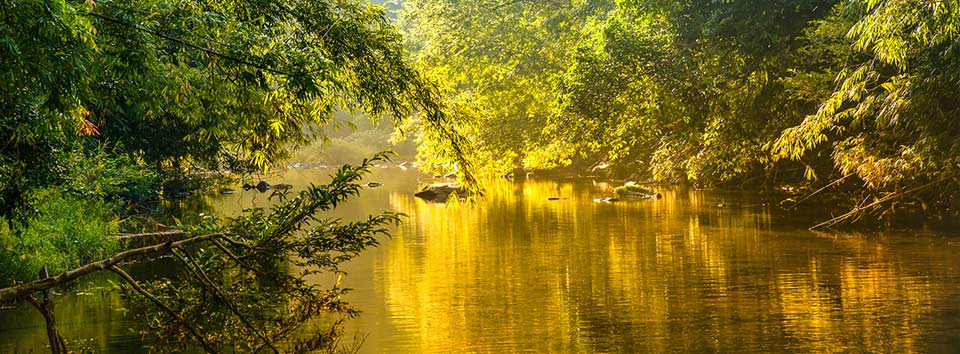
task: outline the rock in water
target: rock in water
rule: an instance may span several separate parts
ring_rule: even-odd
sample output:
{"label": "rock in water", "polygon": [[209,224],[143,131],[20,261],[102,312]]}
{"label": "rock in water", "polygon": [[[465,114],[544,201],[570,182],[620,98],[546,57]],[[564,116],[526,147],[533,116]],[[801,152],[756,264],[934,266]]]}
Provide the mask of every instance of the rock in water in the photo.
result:
{"label": "rock in water", "polygon": [[436,202],[444,202],[449,198],[450,194],[455,193],[461,198],[467,195],[466,189],[455,183],[439,183],[435,184],[431,184],[425,187],[420,191],[413,195],[427,201]]}
{"label": "rock in water", "polygon": [[264,192],[270,188],[270,184],[264,181],[260,181],[255,187],[260,193]]}
{"label": "rock in water", "polygon": [[374,188],[381,187],[382,185],[382,183],[378,182],[370,182],[365,185],[370,188]]}

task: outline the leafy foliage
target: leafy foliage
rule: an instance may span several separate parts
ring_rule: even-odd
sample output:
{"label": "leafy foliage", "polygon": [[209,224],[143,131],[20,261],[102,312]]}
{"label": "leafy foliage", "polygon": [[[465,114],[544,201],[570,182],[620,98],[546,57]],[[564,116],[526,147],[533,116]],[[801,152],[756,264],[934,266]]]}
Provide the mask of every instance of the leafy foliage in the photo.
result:
{"label": "leafy foliage", "polygon": [[[403,1],[400,24],[421,68],[438,81],[443,82],[450,114],[456,117],[456,125],[474,145],[468,157],[485,171],[500,174],[517,167],[552,167],[569,162],[569,154],[563,154],[565,144],[541,133],[553,111],[551,107],[551,78],[563,71],[570,61],[566,51],[579,42],[595,23],[613,9],[612,3],[604,1],[571,2],[555,1]],[[428,134],[420,134],[421,150],[426,157],[433,156],[435,140]],[[421,166],[450,171],[450,167],[428,158]]]}
{"label": "leafy foliage", "polygon": [[445,159],[460,161],[466,142],[450,127],[435,87],[407,63],[401,39],[380,6],[349,0],[242,2],[226,1],[203,2],[174,0],[77,2],[55,1],[4,1],[0,27],[0,75],[2,79],[2,149],[0,155],[0,214],[11,219],[29,197],[31,188],[59,183],[62,177],[57,168],[79,139],[89,145],[101,145],[155,169],[181,171],[189,167],[246,169],[249,164],[264,170],[288,157],[289,150],[305,144],[318,136],[335,111],[360,112],[376,120],[391,119],[398,124],[416,113],[428,133],[442,141],[435,152]]}
{"label": "leafy foliage", "polygon": [[58,155],[68,138],[84,128],[84,110],[77,98],[83,90],[82,84],[94,49],[92,24],[83,14],[86,7],[78,7],[61,0],[47,1],[0,1],[0,122],[0,216],[9,220],[25,217],[22,213],[31,211],[28,206],[32,193],[59,180],[56,171]]}
{"label": "leafy foliage", "polygon": [[[842,189],[859,194],[857,200],[905,201],[890,195],[916,196],[949,209],[954,187],[937,192],[921,187],[931,182],[956,184],[958,138],[956,94],[960,80],[958,49],[958,1],[846,0],[796,1],[626,0],[614,2],[512,2],[461,7],[455,2],[430,3],[408,2],[407,25],[419,60],[447,79],[459,113],[479,147],[475,158],[485,164],[536,167],[601,162],[614,165],[620,174],[662,181],[689,181],[706,186],[757,181],[772,183],[807,181],[828,185],[843,180]],[[568,40],[545,19],[569,16]],[[490,83],[529,83],[538,82],[510,91]],[[533,63],[548,63],[537,70],[522,70]],[[576,11],[587,7],[603,11]]]}
{"label": "leafy foliage", "polygon": [[[341,320],[358,314],[341,299],[346,290],[337,284],[326,286],[310,280],[313,275],[324,273],[343,274],[338,265],[351,259],[365,249],[378,244],[377,237],[386,235],[388,226],[399,222],[400,215],[389,212],[370,216],[367,220],[348,222],[322,217],[322,213],[330,211],[361,191],[360,181],[374,163],[385,159],[382,154],[355,167],[343,166],[333,177],[329,184],[311,187],[267,210],[249,209],[244,215],[221,223],[212,218],[197,228],[196,233],[227,232],[231,242],[174,251],[175,256],[186,270],[170,277],[141,283],[201,333],[202,341],[213,348],[230,348],[239,352],[257,352],[271,347],[293,352],[340,350]],[[174,348],[201,344],[183,322],[151,305],[144,304],[142,314],[151,327],[149,333],[158,336],[157,350],[167,351]],[[330,322],[315,322],[333,314],[332,327],[326,327]]]}

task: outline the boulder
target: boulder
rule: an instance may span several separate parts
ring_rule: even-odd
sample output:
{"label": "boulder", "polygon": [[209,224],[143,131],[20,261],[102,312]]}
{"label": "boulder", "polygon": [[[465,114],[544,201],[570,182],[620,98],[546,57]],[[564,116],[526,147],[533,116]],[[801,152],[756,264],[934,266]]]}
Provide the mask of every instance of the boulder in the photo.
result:
{"label": "boulder", "polygon": [[467,195],[466,189],[456,183],[437,183],[435,184],[431,184],[425,187],[420,191],[413,195],[417,197],[432,202],[444,202],[449,198],[450,194],[455,193],[461,198]]}

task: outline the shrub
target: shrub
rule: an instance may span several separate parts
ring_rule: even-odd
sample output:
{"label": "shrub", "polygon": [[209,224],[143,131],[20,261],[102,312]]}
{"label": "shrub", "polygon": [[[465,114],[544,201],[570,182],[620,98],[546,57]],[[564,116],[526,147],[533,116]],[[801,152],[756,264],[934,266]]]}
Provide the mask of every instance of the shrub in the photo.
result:
{"label": "shrub", "polygon": [[163,184],[163,178],[157,173],[130,156],[109,154],[101,148],[97,148],[90,152],[83,152],[83,149],[77,149],[68,156],[69,165],[65,172],[66,183],[64,187],[66,191],[84,198],[98,198],[112,200],[119,199],[131,201],[155,200]]}
{"label": "shrub", "polygon": [[42,266],[46,265],[52,274],[75,268],[92,261],[107,257],[117,251],[118,245],[117,235],[118,221],[113,212],[115,205],[97,198],[80,198],[72,194],[62,193],[55,189],[49,189],[39,192],[36,215],[24,226],[18,223],[6,224],[0,231],[0,286],[8,285],[14,282],[24,282],[36,279]]}

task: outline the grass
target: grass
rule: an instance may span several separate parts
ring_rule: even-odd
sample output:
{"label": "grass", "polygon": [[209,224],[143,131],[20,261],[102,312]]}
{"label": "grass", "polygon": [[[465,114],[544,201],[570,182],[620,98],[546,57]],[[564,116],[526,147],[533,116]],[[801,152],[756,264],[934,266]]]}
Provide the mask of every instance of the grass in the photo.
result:
{"label": "grass", "polygon": [[37,279],[41,268],[46,264],[51,274],[56,274],[111,255],[118,250],[118,220],[114,213],[115,205],[98,198],[84,199],[71,194],[62,193],[56,189],[48,189],[40,193],[37,205],[38,213],[25,225],[14,223],[14,229],[10,229],[5,219],[0,228],[0,287]]}

